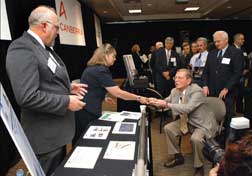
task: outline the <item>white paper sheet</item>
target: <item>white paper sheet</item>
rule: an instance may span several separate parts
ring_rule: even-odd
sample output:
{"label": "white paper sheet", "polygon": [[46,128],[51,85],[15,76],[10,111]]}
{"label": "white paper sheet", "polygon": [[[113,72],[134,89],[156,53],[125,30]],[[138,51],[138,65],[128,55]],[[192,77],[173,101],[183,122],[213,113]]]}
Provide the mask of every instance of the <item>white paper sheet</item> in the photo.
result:
{"label": "white paper sheet", "polygon": [[141,117],[141,113],[139,112],[123,111],[120,113],[120,116],[126,118],[124,119],[128,119],[139,120]]}
{"label": "white paper sheet", "polygon": [[120,116],[120,113],[105,113],[98,119],[101,120],[109,121],[118,122],[119,121],[120,122],[124,120],[126,118],[124,116]]}
{"label": "white paper sheet", "polygon": [[107,139],[107,137],[110,131],[111,127],[112,126],[90,126],[89,128],[83,137],[85,139]]}
{"label": "white paper sheet", "polygon": [[132,160],[134,159],[135,147],[135,142],[133,141],[110,141],[106,151],[103,158],[105,159],[122,160]]}
{"label": "white paper sheet", "polygon": [[74,151],[64,166],[64,167],[69,168],[78,168],[89,169],[93,169],[95,165],[100,153],[102,149],[101,147],[78,147],[80,146],[76,147]]}
{"label": "white paper sheet", "polygon": [[135,134],[136,130],[137,123],[133,122],[117,122],[114,127],[112,133],[115,134]]}

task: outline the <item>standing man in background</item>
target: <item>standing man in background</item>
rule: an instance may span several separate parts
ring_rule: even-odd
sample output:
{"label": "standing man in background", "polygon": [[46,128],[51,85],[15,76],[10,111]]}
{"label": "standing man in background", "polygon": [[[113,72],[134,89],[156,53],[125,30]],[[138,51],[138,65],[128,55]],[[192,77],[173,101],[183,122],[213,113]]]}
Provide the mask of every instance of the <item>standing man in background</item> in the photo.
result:
{"label": "standing man in background", "polygon": [[156,54],[159,50],[160,49],[164,47],[163,44],[163,42],[159,41],[155,43],[155,49],[152,53],[150,61],[150,67],[152,71],[152,77],[154,84],[155,89],[157,87],[156,82],[156,75],[155,64],[157,57],[156,59]]}
{"label": "standing man in background", "polygon": [[8,50],[6,61],[6,67],[16,99],[21,108],[21,123],[32,147],[46,175],[51,175],[66,155],[65,145],[71,143],[75,130],[75,123],[73,111],[81,110],[85,104],[81,100],[86,92],[84,84],[70,84],[70,80],[65,65],[58,55],[54,52],[52,48],[54,41],[58,34],[59,27],[58,18],[54,9],[46,6],[39,6],[31,12],[28,20],[29,24],[29,30],[11,44]]}
{"label": "standing man in background", "polygon": [[174,82],[173,77],[175,76],[176,72],[178,69],[183,67],[183,63],[180,58],[178,54],[174,51],[172,49],[174,45],[174,39],[171,37],[167,37],[165,40],[165,48],[161,48],[155,55],[156,59],[155,65],[157,90],[163,97],[167,97],[170,93],[171,89],[174,88]]}
{"label": "standing man in background", "polygon": [[228,45],[228,34],[224,31],[216,31],[213,35],[213,39],[215,43],[217,49],[215,49],[209,52],[205,67],[203,73],[202,78],[203,88],[203,92],[205,96],[211,96],[218,97],[224,101],[226,106],[226,110],[227,110],[225,119],[224,126],[226,130],[226,134],[228,134],[231,118],[235,116],[234,109],[235,98],[237,95],[239,81],[242,75],[243,63],[242,61],[243,59],[242,51],[234,47]]}
{"label": "standing man in background", "polygon": [[245,112],[244,111],[244,105],[243,101],[244,97],[245,79],[247,79],[249,70],[249,65],[247,52],[246,52],[244,47],[243,47],[245,40],[245,38],[243,34],[242,33],[238,33],[233,36],[234,41],[233,46],[239,49],[241,49],[242,52],[244,57],[243,58],[243,74],[240,80],[238,88],[238,93],[236,101],[236,112],[241,113]]}
{"label": "standing man in background", "polygon": [[201,79],[206,62],[208,54],[207,47],[207,39],[203,37],[199,37],[196,42],[197,42],[198,49],[199,53],[195,54],[191,59],[190,61],[190,65],[192,69],[193,75],[193,83],[197,83],[201,88],[202,84],[202,80]]}

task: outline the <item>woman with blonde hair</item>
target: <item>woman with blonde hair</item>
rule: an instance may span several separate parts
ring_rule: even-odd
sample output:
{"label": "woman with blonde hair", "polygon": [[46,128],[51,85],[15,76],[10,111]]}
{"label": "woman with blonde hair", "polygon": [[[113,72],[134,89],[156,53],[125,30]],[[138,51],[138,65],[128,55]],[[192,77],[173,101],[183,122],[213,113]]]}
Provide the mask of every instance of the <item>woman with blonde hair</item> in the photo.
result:
{"label": "woman with blonde hair", "polygon": [[86,104],[85,108],[80,111],[76,113],[76,132],[75,137],[73,143],[77,140],[90,122],[100,117],[102,110],[102,103],[104,99],[107,92],[116,97],[126,100],[134,100],[139,102],[143,104],[147,104],[148,100],[147,98],[134,94],[130,93],[119,88],[115,83],[112,78],[111,71],[110,73],[109,67],[113,65],[116,60],[116,51],[114,47],[110,44],[107,43],[96,49],[93,55],[87,64],[87,68],[84,71],[79,82],[88,84],[88,91],[83,100]]}

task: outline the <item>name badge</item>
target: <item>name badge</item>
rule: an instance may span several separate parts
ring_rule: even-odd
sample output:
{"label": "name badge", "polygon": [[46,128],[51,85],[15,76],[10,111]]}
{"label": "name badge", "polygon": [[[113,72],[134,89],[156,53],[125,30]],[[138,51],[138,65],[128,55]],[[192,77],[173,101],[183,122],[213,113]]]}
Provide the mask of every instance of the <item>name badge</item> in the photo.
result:
{"label": "name badge", "polygon": [[172,57],[171,60],[171,62],[176,62],[176,58],[174,57]]}
{"label": "name badge", "polygon": [[224,64],[230,64],[230,60],[232,59],[229,58],[223,58],[221,63]]}
{"label": "name badge", "polygon": [[53,73],[55,74],[56,68],[57,66],[55,62],[54,64],[54,62],[49,56],[48,61],[48,66]]}
{"label": "name badge", "polygon": [[246,58],[247,57],[247,53],[245,52],[243,52],[243,54]]}

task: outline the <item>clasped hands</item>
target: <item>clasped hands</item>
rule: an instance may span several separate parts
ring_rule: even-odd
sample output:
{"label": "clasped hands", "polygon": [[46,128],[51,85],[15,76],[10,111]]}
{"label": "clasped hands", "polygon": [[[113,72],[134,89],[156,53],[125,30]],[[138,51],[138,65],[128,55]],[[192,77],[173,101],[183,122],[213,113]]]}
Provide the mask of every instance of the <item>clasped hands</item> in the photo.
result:
{"label": "clasped hands", "polygon": [[142,104],[152,105],[157,107],[164,108],[169,108],[169,105],[165,100],[154,98],[141,97],[140,101],[138,101]]}
{"label": "clasped hands", "polygon": [[169,104],[164,100],[155,98],[148,98],[148,104],[151,105],[158,107],[167,108],[169,108]]}

